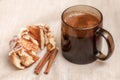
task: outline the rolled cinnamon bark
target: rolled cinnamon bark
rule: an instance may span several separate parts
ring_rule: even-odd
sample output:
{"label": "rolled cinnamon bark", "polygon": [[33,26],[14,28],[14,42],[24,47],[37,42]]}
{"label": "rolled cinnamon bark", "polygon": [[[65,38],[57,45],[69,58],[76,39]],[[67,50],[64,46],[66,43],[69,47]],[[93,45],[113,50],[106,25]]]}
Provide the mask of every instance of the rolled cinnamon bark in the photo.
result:
{"label": "rolled cinnamon bark", "polygon": [[58,49],[56,47],[53,52],[54,53],[51,53],[49,61],[46,69],[44,73],[44,74],[48,74],[53,63],[56,56],[58,52]]}
{"label": "rolled cinnamon bark", "polygon": [[50,56],[50,52],[47,52],[40,61],[36,67],[34,71],[34,73],[38,75],[45,64],[49,58]]}

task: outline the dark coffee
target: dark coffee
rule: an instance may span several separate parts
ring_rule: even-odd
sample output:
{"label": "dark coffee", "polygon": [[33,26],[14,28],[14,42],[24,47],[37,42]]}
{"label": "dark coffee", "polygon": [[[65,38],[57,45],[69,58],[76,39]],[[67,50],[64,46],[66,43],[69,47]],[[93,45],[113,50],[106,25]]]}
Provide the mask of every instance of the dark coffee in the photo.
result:
{"label": "dark coffee", "polygon": [[[101,44],[101,39],[98,39],[101,37],[99,36],[96,37],[95,34],[94,36],[96,29],[91,31],[87,30],[82,31],[78,31],[78,32],[77,34],[77,30],[74,30],[68,26],[66,26],[63,22],[62,27],[62,52],[64,57],[70,61],[74,63],[81,64],[85,64],[95,61],[97,58],[95,56],[97,52],[96,48],[96,41],[97,42],[99,46],[97,47],[101,47],[100,44]],[[80,28],[87,28],[95,26],[99,23],[99,20],[94,16],[90,14],[84,13],[80,13],[78,14],[77,14],[73,15],[75,14],[70,15],[65,18],[65,22],[69,25],[73,26],[71,27]]]}
{"label": "dark coffee", "polygon": [[92,27],[98,24],[99,20],[94,16],[90,14],[86,13],[74,13],[72,14],[71,14],[65,17],[65,22],[73,27],[82,28],[87,28]]}
{"label": "dark coffee", "polygon": [[[103,29],[103,17],[101,12],[97,9],[93,7],[85,5],[78,5],[67,8],[64,12],[63,12],[61,17],[62,21],[61,26],[61,39],[62,53],[63,55],[68,61],[79,64],[87,64],[92,62],[96,60],[96,59],[103,60],[107,60],[113,54],[114,48],[114,41],[111,34],[107,31],[108,30]],[[103,37],[106,42],[108,46],[108,53],[106,54],[102,53],[101,49],[102,37]]]}

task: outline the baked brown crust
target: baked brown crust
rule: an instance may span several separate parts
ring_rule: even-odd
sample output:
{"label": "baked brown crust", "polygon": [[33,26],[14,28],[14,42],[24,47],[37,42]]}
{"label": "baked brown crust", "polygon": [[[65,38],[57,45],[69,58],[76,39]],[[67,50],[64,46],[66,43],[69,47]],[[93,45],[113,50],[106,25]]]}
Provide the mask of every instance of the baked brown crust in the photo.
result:
{"label": "baked brown crust", "polygon": [[40,58],[37,56],[37,52],[39,48],[37,40],[34,39],[35,36],[31,36],[29,33],[29,30],[26,28],[24,29],[20,32],[19,36],[13,38],[10,42],[11,51],[9,53],[10,61],[19,69],[26,69],[24,68],[28,67],[38,60]]}
{"label": "baked brown crust", "polygon": [[45,46],[47,47],[47,51],[51,51],[56,48],[56,43],[53,35],[49,28],[49,26],[45,25],[32,25],[30,26],[29,26],[21,30],[21,32],[15,37],[11,40],[9,46],[10,44],[10,49],[11,49],[9,53],[10,61],[19,69],[24,69],[30,66],[38,60],[40,58],[37,55],[37,53],[40,47],[40,50],[42,50],[46,47]]}

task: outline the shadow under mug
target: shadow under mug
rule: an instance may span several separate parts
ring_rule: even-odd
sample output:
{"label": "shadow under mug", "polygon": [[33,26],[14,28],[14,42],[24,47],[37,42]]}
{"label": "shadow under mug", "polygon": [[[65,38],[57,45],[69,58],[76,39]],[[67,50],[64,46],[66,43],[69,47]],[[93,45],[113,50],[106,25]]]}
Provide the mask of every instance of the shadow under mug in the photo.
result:
{"label": "shadow under mug", "polygon": [[[63,12],[61,17],[62,21],[61,28],[61,39],[62,53],[65,58],[71,62],[79,64],[87,64],[92,62],[96,60],[96,59],[105,60],[109,58],[112,54],[114,50],[114,41],[110,33],[106,30],[102,28],[103,26],[102,21],[103,23],[103,17],[101,12],[97,9],[93,7],[85,5],[75,5],[77,6],[73,6],[68,8]],[[79,13],[87,13],[92,15],[99,19],[99,21],[96,26],[85,28],[79,28],[78,26],[78,28],[71,25],[65,22],[66,15],[67,16],[71,14],[76,13],[76,12]],[[102,45],[102,37],[106,40],[108,47],[108,51],[107,55],[104,54],[100,51],[102,46],[101,43]]]}

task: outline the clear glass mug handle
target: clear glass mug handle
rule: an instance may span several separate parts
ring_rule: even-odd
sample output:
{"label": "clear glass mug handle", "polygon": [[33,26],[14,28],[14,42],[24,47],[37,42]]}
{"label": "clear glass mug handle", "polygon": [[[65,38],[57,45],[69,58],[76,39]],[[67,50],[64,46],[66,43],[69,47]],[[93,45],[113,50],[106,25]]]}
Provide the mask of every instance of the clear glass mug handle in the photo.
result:
{"label": "clear glass mug handle", "polygon": [[96,55],[98,59],[103,60],[105,60],[109,58],[113,53],[115,47],[113,38],[111,34],[106,30],[102,28],[100,28],[96,33],[96,35],[100,35],[101,36],[106,40],[108,48],[108,52],[107,55],[104,54],[100,51],[98,51],[97,55]]}

